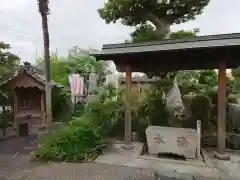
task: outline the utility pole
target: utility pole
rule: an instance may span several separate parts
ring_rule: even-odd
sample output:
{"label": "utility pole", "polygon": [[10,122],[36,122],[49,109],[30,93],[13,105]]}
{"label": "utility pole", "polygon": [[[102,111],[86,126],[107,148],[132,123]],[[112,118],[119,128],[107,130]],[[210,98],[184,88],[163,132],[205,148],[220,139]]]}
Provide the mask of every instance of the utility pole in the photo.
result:
{"label": "utility pole", "polygon": [[48,19],[47,17],[49,13],[49,8],[48,6],[49,0],[38,0],[39,11],[41,15],[43,33],[44,47],[44,53],[45,71],[45,94],[46,112],[46,117],[48,128],[48,132],[50,135],[52,120],[52,112],[51,93],[52,89],[51,76],[51,62],[50,58],[49,41],[48,21]]}

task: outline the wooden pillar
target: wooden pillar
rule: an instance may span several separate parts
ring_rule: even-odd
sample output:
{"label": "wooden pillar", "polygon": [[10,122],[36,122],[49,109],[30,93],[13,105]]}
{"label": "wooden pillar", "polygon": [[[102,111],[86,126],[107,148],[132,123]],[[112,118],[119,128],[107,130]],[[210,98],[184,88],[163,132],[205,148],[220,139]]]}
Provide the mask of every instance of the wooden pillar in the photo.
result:
{"label": "wooden pillar", "polygon": [[226,70],[226,63],[225,61],[221,61],[219,64],[218,83],[218,110],[217,129],[217,149],[219,154],[224,154],[225,152],[226,140],[225,135],[226,137],[226,121],[227,115],[226,117],[227,106],[226,83],[227,85]]}
{"label": "wooden pillar", "polygon": [[44,91],[42,94],[41,92],[40,102],[41,116],[41,125],[45,125],[46,124],[45,115],[45,107],[44,98],[45,100],[44,95]]}
{"label": "wooden pillar", "polygon": [[123,147],[124,149],[129,150],[133,149],[133,145],[131,143],[131,120],[131,106],[130,101],[131,91],[132,77],[131,68],[130,66],[126,66],[126,97],[125,114],[125,143]]}
{"label": "wooden pillar", "polygon": [[14,115],[14,128],[17,128],[17,121],[16,116],[18,112],[18,101],[16,89],[15,88],[13,94],[14,92],[14,109],[13,107]]}

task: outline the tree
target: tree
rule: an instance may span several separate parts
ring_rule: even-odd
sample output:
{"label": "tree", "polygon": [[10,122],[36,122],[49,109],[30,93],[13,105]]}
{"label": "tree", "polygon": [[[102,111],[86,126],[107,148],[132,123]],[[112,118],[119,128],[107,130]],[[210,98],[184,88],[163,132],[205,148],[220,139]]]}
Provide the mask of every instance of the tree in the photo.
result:
{"label": "tree", "polygon": [[199,78],[198,83],[201,84],[207,84],[208,86],[213,88],[214,87],[218,86],[218,76],[216,71],[214,70],[201,70],[199,76]]}
{"label": "tree", "polygon": [[178,24],[189,21],[190,20],[194,20],[196,16],[201,14],[204,7],[208,4],[210,0],[184,0],[182,1],[176,0],[129,0],[131,1],[124,0],[109,0],[105,3],[103,8],[99,9],[100,16],[108,23],[113,22],[114,24],[117,20],[121,20],[122,24],[129,26],[140,26],[145,25],[150,23],[154,26],[155,32],[159,36],[166,36],[170,31],[170,26],[175,23]]}
{"label": "tree", "polygon": [[[144,24],[135,28],[137,29],[129,35],[131,36],[131,42],[140,42],[149,41],[162,40],[166,37],[164,35],[160,35],[156,33],[155,32],[154,27],[150,24]],[[186,31],[182,30],[174,32],[170,32],[169,37],[171,38],[175,38],[192,37],[196,37],[199,30],[197,27],[196,29],[195,29],[191,31]]]}
{"label": "tree", "polygon": [[[0,83],[2,83],[12,76],[16,71],[19,66],[20,60],[20,58],[16,55],[10,52],[10,45],[0,41]],[[11,93],[7,91],[2,87],[1,86],[0,95],[0,106],[2,107],[2,111],[0,115],[0,128],[2,131],[3,133],[3,135],[4,137],[6,133],[6,129],[12,125],[13,119],[13,113],[5,108],[6,105],[10,105],[9,104],[12,99],[11,98]]]}
{"label": "tree", "polygon": [[234,79],[233,87],[236,92],[239,93],[240,89],[240,67],[236,68],[231,70],[233,71],[231,72]]}
{"label": "tree", "polygon": [[0,82],[2,82],[4,81],[15,73],[16,69],[19,67],[20,59],[18,56],[10,52],[11,47],[10,46],[10,45],[0,41]]}
{"label": "tree", "polygon": [[45,84],[46,102],[46,117],[48,124],[48,128],[50,132],[50,128],[52,120],[52,116],[51,97],[51,76],[50,61],[49,42],[49,41],[48,20],[47,15],[49,15],[49,0],[38,0],[38,9],[41,16],[42,22],[43,37],[44,43],[44,52],[45,70],[45,74],[46,80]]}
{"label": "tree", "polygon": [[[78,73],[82,76],[84,77],[85,81],[87,81],[90,73],[91,73],[92,68],[94,68],[99,77],[99,85],[103,84],[104,80],[105,82],[106,68],[107,64],[103,61],[96,61],[95,58],[89,55],[90,54],[88,49],[82,49],[76,46],[75,46],[69,50],[68,57],[61,57],[57,55],[59,54],[53,53],[52,54],[50,58],[50,59],[52,71],[51,74],[54,81],[63,85],[69,87],[69,83],[68,76],[72,73]],[[44,67],[44,59],[42,58],[38,58],[37,62],[37,66],[41,69],[45,68]]]}
{"label": "tree", "polygon": [[106,68],[108,65],[109,64],[103,61],[96,61],[96,59],[94,57],[90,56],[89,50],[87,49],[82,49],[76,46],[73,47],[73,48],[69,50],[69,55],[68,57],[71,62],[73,62],[74,66],[73,64],[71,71],[74,72],[81,74],[85,79],[88,79],[91,72],[94,68],[95,73],[99,76],[98,81],[98,85],[102,85],[105,81],[105,77],[108,72],[107,73]]}

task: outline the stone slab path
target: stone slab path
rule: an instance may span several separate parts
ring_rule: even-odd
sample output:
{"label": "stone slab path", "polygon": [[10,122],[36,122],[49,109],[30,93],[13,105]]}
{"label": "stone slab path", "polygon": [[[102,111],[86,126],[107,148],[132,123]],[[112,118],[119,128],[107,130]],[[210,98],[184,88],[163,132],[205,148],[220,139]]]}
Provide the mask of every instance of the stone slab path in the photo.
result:
{"label": "stone slab path", "polygon": [[146,155],[141,155],[140,150],[142,147],[142,143],[133,143],[135,148],[130,151],[126,151],[121,148],[122,145],[121,142],[118,142],[111,147],[110,147],[101,155],[94,161],[97,163],[105,163],[115,165],[120,165],[130,167],[141,168],[156,169],[160,168],[163,169],[176,171],[180,173],[186,174],[190,174],[195,176],[202,180],[204,176],[205,179],[240,179],[240,171],[239,173],[240,165],[240,156],[238,157],[231,155],[231,161],[219,161],[215,160],[215,162],[208,160],[212,158],[206,153],[204,156],[208,157],[207,163],[204,163],[202,159],[198,160],[189,160],[185,161],[160,158],[150,157]]}

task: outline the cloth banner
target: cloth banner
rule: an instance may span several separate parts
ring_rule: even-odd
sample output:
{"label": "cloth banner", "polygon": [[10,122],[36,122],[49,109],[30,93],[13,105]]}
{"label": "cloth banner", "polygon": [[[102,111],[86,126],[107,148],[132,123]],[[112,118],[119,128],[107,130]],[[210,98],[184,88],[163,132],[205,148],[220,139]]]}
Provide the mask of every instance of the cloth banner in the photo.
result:
{"label": "cloth banner", "polygon": [[84,95],[84,78],[82,77],[78,74],[73,74],[69,75],[69,80],[71,92],[71,98],[73,103],[75,103],[80,98]]}

